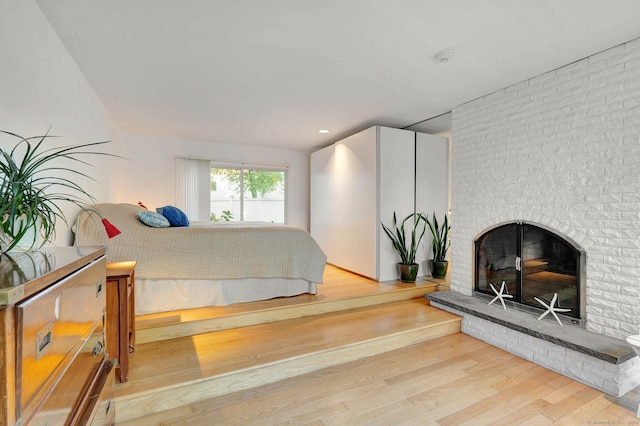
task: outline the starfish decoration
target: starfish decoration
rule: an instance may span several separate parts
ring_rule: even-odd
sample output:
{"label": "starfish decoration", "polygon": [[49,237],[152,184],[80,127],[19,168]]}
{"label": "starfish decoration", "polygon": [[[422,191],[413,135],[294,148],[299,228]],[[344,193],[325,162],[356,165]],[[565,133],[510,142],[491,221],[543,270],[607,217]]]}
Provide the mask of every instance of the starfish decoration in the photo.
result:
{"label": "starfish decoration", "polygon": [[506,306],[504,302],[505,297],[506,298],[513,298],[513,295],[505,294],[506,286],[505,281],[503,281],[500,288],[500,291],[496,290],[496,289],[492,283],[489,283],[489,284],[496,295],[496,297],[489,302],[488,305],[491,305],[494,301],[499,300],[500,300],[504,310],[506,310]]}
{"label": "starfish decoration", "polygon": [[550,304],[548,305],[542,300],[535,296],[534,299],[544,306],[547,310],[543,314],[538,317],[538,321],[547,315],[547,314],[551,313],[560,325],[560,326],[564,326],[556,314],[556,312],[568,312],[572,309],[567,309],[556,307],[555,306],[558,296],[556,292],[552,299]]}

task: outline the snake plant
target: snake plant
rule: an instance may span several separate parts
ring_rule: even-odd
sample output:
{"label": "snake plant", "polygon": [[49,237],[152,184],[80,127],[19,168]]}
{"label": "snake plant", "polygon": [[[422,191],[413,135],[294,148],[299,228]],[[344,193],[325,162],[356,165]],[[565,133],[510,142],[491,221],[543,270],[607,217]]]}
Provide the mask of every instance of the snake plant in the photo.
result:
{"label": "snake plant", "polygon": [[[382,222],[381,224],[385,232],[391,240],[394,247],[400,256],[402,264],[414,264],[417,250],[421,240],[426,231],[426,222],[423,214],[417,213],[410,214],[401,221],[399,228],[397,221],[396,214],[394,211],[392,229],[386,226]],[[412,226],[410,229],[410,239],[406,236],[405,225],[408,221]],[[422,222],[422,227],[419,226]]]}
{"label": "snake plant", "polygon": [[444,220],[441,227],[434,212],[431,220],[425,218],[426,221],[430,229],[432,236],[432,240],[433,260],[437,262],[442,262],[446,261],[447,252],[450,246],[449,232],[451,228],[449,224],[447,215],[445,213]]}

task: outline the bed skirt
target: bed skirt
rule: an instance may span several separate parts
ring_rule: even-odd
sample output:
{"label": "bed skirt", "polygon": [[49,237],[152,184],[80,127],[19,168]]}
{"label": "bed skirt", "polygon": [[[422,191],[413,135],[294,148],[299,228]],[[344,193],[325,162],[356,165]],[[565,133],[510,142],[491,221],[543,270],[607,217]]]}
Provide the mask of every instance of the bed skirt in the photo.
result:
{"label": "bed skirt", "polygon": [[250,302],[275,298],[294,296],[307,293],[312,294],[317,294],[317,284],[303,279],[288,279],[278,278],[260,279],[256,278],[219,280],[200,280],[184,279],[180,280],[140,279],[136,278],[135,285],[135,293],[136,315],[141,315],[162,312],[211,306],[223,306],[241,302]]}

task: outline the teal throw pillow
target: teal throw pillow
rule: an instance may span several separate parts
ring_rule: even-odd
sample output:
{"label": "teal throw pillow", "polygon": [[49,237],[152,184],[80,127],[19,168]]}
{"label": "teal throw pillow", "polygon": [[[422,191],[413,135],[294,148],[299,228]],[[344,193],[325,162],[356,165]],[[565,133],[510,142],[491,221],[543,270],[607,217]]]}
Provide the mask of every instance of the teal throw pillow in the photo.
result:
{"label": "teal throw pillow", "polygon": [[137,213],[138,219],[144,224],[151,227],[160,228],[170,227],[170,222],[162,215],[158,213],[150,211],[142,211]]}

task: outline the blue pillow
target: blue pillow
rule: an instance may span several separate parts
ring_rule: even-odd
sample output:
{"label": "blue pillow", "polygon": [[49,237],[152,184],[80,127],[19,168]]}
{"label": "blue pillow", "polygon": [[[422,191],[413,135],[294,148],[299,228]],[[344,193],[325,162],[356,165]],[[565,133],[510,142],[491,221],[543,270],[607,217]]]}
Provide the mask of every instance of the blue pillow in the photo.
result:
{"label": "blue pillow", "polygon": [[158,213],[150,211],[142,211],[137,213],[137,216],[140,221],[146,225],[151,227],[162,228],[169,227],[170,225],[169,221],[165,217]]}
{"label": "blue pillow", "polygon": [[164,206],[166,207],[157,208],[156,211],[167,219],[172,227],[189,227],[189,222],[188,218],[185,213],[176,207],[172,206]]}

